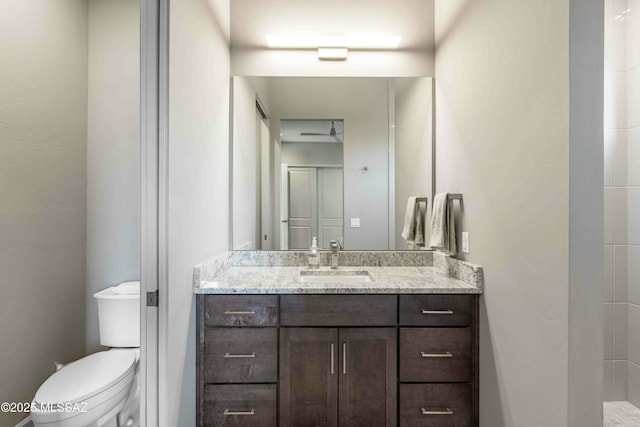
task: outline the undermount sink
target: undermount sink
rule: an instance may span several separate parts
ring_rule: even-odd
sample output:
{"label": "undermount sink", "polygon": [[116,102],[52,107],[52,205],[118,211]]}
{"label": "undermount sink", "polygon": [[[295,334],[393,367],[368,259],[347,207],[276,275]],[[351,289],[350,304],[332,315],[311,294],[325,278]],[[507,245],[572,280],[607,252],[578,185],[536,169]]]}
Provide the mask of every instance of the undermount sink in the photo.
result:
{"label": "undermount sink", "polygon": [[368,271],[301,271],[299,281],[305,283],[369,283],[373,281]]}

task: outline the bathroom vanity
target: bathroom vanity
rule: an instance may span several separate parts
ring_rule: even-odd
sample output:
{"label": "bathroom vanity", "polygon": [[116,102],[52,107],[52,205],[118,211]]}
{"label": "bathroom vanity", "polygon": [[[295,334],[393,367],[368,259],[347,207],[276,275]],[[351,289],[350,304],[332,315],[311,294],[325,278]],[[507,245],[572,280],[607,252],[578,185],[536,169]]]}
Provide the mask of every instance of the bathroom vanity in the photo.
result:
{"label": "bathroom vanity", "polygon": [[408,252],[404,254],[377,252],[343,253],[343,267],[336,271],[326,268],[311,271],[302,266],[303,254],[288,253],[234,252],[225,259],[197,267],[194,279],[197,307],[197,414],[199,426],[319,426],[478,426],[478,305],[482,287],[482,268],[430,253]]}

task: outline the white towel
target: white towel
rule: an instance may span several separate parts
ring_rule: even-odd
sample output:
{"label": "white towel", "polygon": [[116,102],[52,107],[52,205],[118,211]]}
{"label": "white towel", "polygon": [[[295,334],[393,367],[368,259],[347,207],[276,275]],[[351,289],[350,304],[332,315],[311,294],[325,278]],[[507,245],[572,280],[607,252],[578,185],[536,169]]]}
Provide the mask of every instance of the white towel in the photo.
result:
{"label": "white towel", "polygon": [[448,193],[439,193],[434,197],[433,206],[433,211],[431,221],[431,235],[429,245],[432,248],[450,254],[455,254],[457,251],[455,227],[454,215],[448,199]]}
{"label": "white towel", "polygon": [[404,227],[401,235],[407,242],[408,248],[412,249],[416,247],[421,247],[425,245],[424,228],[425,221],[423,217],[423,213],[419,205],[416,201],[416,197],[410,197],[408,200],[405,213]]}

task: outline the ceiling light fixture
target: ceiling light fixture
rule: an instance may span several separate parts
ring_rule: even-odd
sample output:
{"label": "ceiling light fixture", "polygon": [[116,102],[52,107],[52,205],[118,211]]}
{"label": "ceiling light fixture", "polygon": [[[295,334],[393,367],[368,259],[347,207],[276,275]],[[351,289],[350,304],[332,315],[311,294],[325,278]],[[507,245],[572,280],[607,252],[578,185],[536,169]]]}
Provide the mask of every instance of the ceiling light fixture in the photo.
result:
{"label": "ceiling light fixture", "polygon": [[334,48],[371,49],[393,49],[398,48],[401,40],[401,36],[391,36],[376,34],[358,34],[338,36],[315,35],[309,34],[284,34],[280,35],[273,35],[267,36],[267,44],[269,48],[297,49]]}

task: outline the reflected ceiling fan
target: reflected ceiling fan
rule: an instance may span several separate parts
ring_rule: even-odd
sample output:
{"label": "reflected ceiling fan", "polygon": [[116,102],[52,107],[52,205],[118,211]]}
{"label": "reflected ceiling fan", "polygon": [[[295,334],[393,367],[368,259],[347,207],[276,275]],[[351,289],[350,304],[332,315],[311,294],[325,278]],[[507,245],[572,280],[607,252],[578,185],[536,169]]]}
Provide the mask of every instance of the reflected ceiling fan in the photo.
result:
{"label": "reflected ceiling fan", "polygon": [[342,132],[337,132],[335,128],[334,121],[331,121],[331,128],[329,132],[329,133],[306,132],[301,132],[300,135],[303,136],[331,136],[337,139],[338,139],[338,135],[340,135],[344,133]]}

